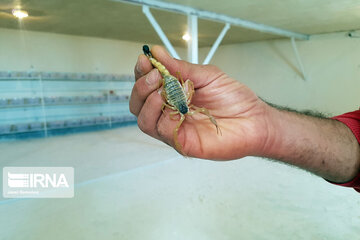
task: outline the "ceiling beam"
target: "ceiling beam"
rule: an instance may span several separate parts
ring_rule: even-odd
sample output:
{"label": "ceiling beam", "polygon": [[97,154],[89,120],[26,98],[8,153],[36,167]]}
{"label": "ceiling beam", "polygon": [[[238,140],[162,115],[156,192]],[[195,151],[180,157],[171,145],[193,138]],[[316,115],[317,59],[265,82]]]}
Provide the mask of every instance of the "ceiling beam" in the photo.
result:
{"label": "ceiling beam", "polygon": [[307,76],[305,72],[304,67],[302,62],[297,48],[296,43],[294,38],[291,38],[291,42],[295,55],[296,58],[299,65],[302,76],[304,81],[308,80],[307,79]]}
{"label": "ceiling beam", "polygon": [[172,45],[161,28],[151,13],[149,7],[145,5],[143,5],[142,8],[143,12],[148,19],[150,23],[153,27],[164,44],[167,49],[173,57],[178,59],[181,60],[181,59]]}
{"label": "ceiling beam", "polygon": [[203,62],[203,64],[209,64],[209,63],[218,47],[220,44],[226,33],[230,28],[230,24],[228,23],[226,23],[223,29],[219,35],[215,42],[211,48],[208,54]]}
{"label": "ceiling beam", "polygon": [[188,41],[188,61],[195,64],[198,64],[198,21],[197,16],[193,15],[188,15],[188,32],[190,36],[190,38]]}
{"label": "ceiling beam", "polygon": [[198,9],[183,5],[161,1],[155,0],[110,0],[116,2],[121,2],[148,6],[152,8],[159,9],[182,14],[189,15],[194,15],[199,18],[218,22],[227,23],[232,25],[265,33],[301,40],[308,40],[310,35],[290,31],[282,29],[241,19],[222,14],[217,13]]}

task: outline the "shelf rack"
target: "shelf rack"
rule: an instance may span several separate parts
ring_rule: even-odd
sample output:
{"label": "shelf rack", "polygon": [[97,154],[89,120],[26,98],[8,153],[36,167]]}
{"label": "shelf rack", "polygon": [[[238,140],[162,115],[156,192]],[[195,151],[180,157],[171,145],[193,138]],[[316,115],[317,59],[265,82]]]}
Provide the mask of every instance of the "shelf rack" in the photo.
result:
{"label": "shelf rack", "polygon": [[134,76],[128,75],[106,74],[79,73],[10,71],[0,71],[0,138],[3,139],[15,134],[25,134],[29,135],[41,132],[46,137],[49,131],[71,129],[72,131],[78,128],[104,126],[111,128],[123,123],[128,123],[135,122],[136,118],[130,113],[128,107],[131,90],[134,83]]}

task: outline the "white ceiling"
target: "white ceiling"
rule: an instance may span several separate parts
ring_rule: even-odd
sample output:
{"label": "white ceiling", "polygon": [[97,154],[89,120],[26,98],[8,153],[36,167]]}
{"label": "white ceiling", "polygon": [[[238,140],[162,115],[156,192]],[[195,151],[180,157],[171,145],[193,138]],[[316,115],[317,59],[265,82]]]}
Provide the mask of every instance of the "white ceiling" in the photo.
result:
{"label": "white ceiling", "polygon": [[[107,0],[22,0],[21,4],[23,9],[29,11],[32,16],[24,20],[21,26],[9,11],[18,4],[12,0],[0,0],[0,28],[23,28],[28,30],[105,38],[150,43],[162,43],[141,11],[141,7],[124,3],[114,2]],[[204,10],[215,12],[280,28],[306,34],[316,34],[360,29],[360,0],[245,0],[224,0],[220,1],[196,0],[168,0],[168,2],[181,4]],[[184,41],[180,38],[186,30],[187,18],[182,15],[152,9],[153,14],[173,44],[177,46],[184,46]],[[223,44],[262,40],[280,37],[261,33],[236,27],[232,27],[224,39]],[[223,24],[199,19],[199,46],[208,46],[212,45],[222,28]]]}

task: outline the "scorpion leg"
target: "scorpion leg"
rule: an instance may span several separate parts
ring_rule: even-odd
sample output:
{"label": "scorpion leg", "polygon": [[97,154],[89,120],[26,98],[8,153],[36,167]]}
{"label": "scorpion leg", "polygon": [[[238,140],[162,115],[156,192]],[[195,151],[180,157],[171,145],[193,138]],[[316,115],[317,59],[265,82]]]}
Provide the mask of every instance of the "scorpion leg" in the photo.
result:
{"label": "scorpion leg", "polygon": [[180,72],[178,70],[176,73],[177,80],[178,78],[180,80],[183,87],[184,87],[184,82]]}
{"label": "scorpion leg", "polygon": [[187,104],[190,104],[193,96],[195,92],[193,82],[189,79],[185,81],[184,87],[185,93],[186,91]]}
{"label": "scorpion leg", "polygon": [[165,92],[162,88],[161,93],[161,95],[164,101],[167,102],[167,97]]}
{"label": "scorpion leg", "polygon": [[178,131],[181,125],[185,119],[185,115],[184,115],[180,113],[181,118],[180,119],[176,127],[173,132],[174,138],[175,147],[181,154],[185,155],[182,150],[182,146],[181,145],[178,141]]}
{"label": "scorpion leg", "polygon": [[180,79],[182,86],[186,94],[187,101],[188,105],[191,101],[192,97],[195,92],[193,82],[190,80],[189,79],[184,82],[184,81],[182,77],[180,71],[176,72],[177,78]]}
{"label": "scorpion leg", "polygon": [[158,84],[158,89],[162,87],[161,86],[165,85],[164,84],[164,79],[159,79]]}
{"label": "scorpion leg", "polygon": [[169,115],[170,119],[172,120],[176,120],[178,119],[174,118],[174,114],[175,115],[179,114],[179,111],[173,111],[175,112],[170,112]]}
{"label": "scorpion leg", "polygon": [[[164,84],[164,80],[165,82],[164,78],[162,78],[158,80],[158,87],[157,85],[158,92],[159,90]],[[163,90],[161,93],[161,97],[162,95]]]}
{"label": "scorpion leg", "polygon": [[167,107],[175,111],[178,110],[176,108],[164,102],[161,109],[164,114],[164,110],[166,106]]}
{"label": "scorpion leg", "polygon": [[175,111],[176,110],[177,110],[176,108],[168,104],[167,103],[167,99],[166,94],[164,90],[162,90],[161,93],[161,95],[164,101],[161,109],[164,114],[164,110],[166,106],[167,107]]}
{"label": "scorpion leg", "polygon": [[222,135],[221,130],[217,123],[215,119],[209,112],[209,110],[203,107],[197,107],[193,105],[189,105],[191,106],[189,107],[194,109],[194,111],[188,112],[188,115],[193,115],[197,113],[201,113],[209,117],[210,121],[216,126],[217,134],[218,134]]}

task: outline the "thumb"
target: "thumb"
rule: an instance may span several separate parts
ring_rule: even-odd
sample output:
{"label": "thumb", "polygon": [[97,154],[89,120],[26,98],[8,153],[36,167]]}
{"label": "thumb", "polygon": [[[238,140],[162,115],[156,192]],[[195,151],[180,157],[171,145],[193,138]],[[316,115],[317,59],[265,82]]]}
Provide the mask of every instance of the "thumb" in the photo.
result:
{"label": "thumb", "polygon": [[205,86],[217,78],[222,71],[216,67],[211,65],[205,65],[193,64],[186,61],[176,59],[170,56],[170,54],[166,51],[164,47],[158,45],[152,46],[151,52],[155,59],[164,65],[172,75],[177,76],[177,71],[184,80],[190,79],[194,84],[194,88],[200,88]]}

